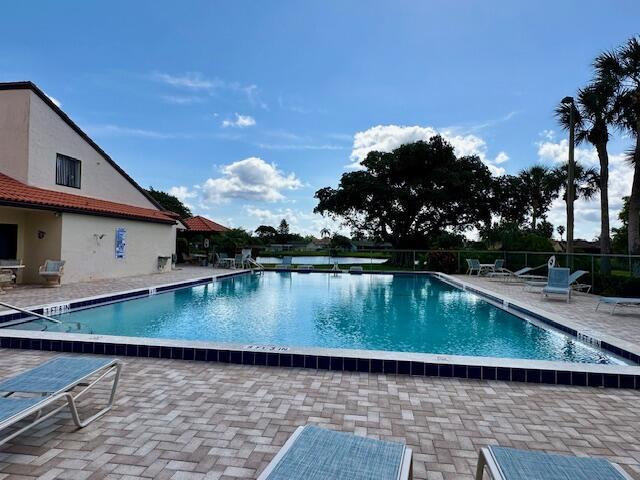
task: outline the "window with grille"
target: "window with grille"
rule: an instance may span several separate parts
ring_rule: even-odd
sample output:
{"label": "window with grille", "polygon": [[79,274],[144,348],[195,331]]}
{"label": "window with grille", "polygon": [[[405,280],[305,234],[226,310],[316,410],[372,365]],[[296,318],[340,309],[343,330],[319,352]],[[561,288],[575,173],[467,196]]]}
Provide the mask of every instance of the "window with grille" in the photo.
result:
{"label": "window with grille", "polygon": [[56,184],[80,189],[81,184],[80,182],[81,172],[81,161],[62,154],[57,154],[56,163]]}

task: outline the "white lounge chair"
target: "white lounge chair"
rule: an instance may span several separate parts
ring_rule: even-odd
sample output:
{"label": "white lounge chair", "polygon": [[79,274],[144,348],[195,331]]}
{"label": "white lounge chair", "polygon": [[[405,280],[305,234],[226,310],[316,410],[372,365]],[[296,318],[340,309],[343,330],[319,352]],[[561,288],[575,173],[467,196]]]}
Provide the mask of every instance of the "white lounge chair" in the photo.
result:
{"label": "white lounge chair", "polygon": [[[27,425],[0,437],[0,446],[30,428],[46,420],[68,406],[74,423],[81,429],[108,412],[114,403],[121,367],[119,360],[94,357],[79,357],[59,356],[37,367],[0,382],[0,433],[22,420],[33,417]],[[107,405],[89,418],[82,420],[78,412],[76,401],[99,382],[112,373],[114,374],[112,387]],[[57,406],[43,415],[44,410]],[[72,391],[78,387],[83,387],[78,392]]]}
{"label": "white lounge chair", "polygon": [[53,260],[46,260],[44,265],[40,267],[39,272],[40,276],[44,278],[49,286],[61,286],[61,280],[64,270],[65,261],[61,260],[57,261]]}
{"label": "white lounge chair", "polygon": [[614,314],[617,307],[632,306],[640,306],[640,298],[611,297],[601,297],[596,307],[597,312],[601,304],[605,304],[612,305],[612,308],[610,314]]}

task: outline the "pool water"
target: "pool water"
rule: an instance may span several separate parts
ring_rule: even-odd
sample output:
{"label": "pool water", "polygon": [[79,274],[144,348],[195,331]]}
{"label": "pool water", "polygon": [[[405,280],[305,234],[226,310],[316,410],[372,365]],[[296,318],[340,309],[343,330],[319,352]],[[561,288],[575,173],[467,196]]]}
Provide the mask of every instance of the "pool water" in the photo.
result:
{"label": "pool water", "polygon": [[262,275],[240,275],[204,285],[69,313],[58,316],[64,323],[57,325],[41,320],[24,323],[10,328],[55,331],[67,331],[126,336],[195,340],[261,345],[320,347],[551,360],[590,363],[624,363],[598,349],[579,342],[573,337],[537,326],[490,304],[474,294],[458,289],[428,275],[362,275],[315,273],[311,274],[266,272]]}

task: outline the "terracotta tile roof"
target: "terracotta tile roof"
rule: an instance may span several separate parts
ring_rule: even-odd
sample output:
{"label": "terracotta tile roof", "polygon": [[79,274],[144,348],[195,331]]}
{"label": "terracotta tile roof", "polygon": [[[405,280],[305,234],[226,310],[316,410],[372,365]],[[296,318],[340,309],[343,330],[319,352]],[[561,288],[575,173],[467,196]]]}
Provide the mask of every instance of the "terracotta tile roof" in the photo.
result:
{"label": "terracotta tile roof", "polygon": [[10,177],[0,173],[0,204],[17,206],[30,207],[90,214],[112,217],[118,217],[163,223],[175,223],[173,215],[167,212],[108,201],[35,187],[24,184]]}
{"label": "terracotta tile roof", "polygon": [[205,217],[199,216],[195,216],[186,219],[181,222],[187,227],[189,231],[200,232],[223,232],[229,229]]}

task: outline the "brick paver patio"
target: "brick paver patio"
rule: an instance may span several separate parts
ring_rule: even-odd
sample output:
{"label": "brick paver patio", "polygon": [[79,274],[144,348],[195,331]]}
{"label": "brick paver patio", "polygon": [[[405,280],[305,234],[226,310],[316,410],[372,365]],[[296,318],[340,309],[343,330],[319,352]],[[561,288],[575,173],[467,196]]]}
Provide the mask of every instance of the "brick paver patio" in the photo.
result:
{"label": "brick paver patio", "polygon": [[[515,447],[608,458],[623,465],[634,478],[640,478],[640,391],[533,385],[487,381],[477,381],[246,366],[166,360],[126,358],[116,410],[84,429],[77,430],[65,412],[0,448],[0,479],[64,478],[75,479],[97,478],[216,479],[255,478],[298,425],[310,423],[377,438],[404,441],[415,450],[414,466],[416,479],[472,479],[478,449],[490,443]],[[4,377],[34,366],[53,355],[45,352],[0,350],[0,377]],[[106,389],[89,397],[95,401],[105,397]]]}

